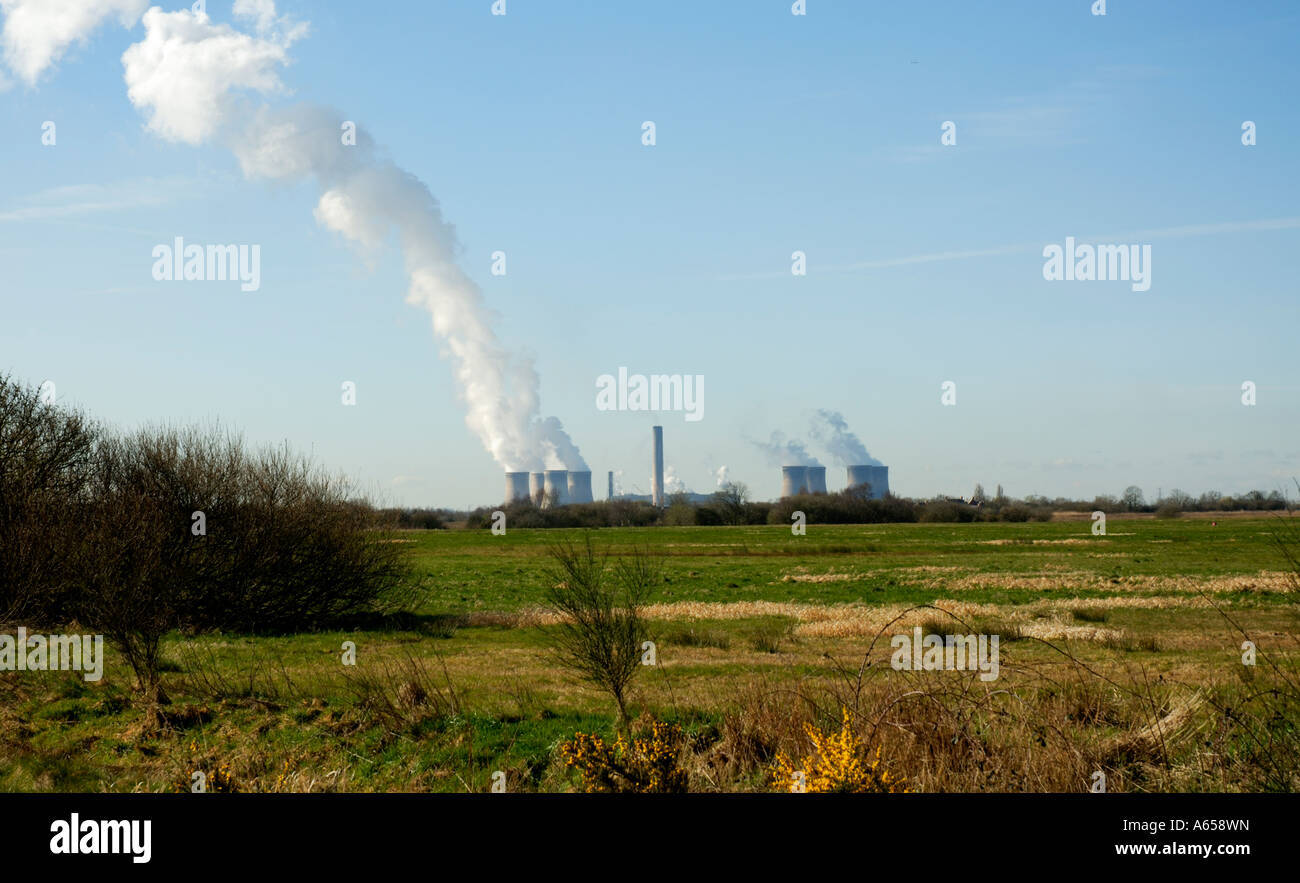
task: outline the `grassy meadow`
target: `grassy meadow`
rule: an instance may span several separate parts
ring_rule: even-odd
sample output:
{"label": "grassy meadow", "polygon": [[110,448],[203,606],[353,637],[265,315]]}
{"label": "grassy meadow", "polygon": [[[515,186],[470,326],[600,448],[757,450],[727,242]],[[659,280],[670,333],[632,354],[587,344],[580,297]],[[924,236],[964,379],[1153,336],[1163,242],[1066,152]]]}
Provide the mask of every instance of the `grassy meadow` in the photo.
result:
{"label": "grassy meadow", "polygon": [[[810,750],[806,725],[833,732],[848,709],[859,738],[894,776],[918,791],[1087,791],[1103,773],[1108,791],[1295,790],[1297,780],[1297,613],[1295,585],[1275,544],[1277,518],[1126,519],[1111,516],[1106,536],[1093,536],[1088,522],[809,526],[805,537],[779,526],[601,529],[592,536],[614,555],[645,546],[663,557],[663,579],[646,610],[657,658],[632,680],[632,714],[679,724],[688,738],[682,760],[693,791],[771,791],[770,767],[778,751],[797,758]],[[580,531],[510,530],[506,534],[454,529],[393,533],[414,564],[404,612],[346,631],[278,636],[173,633],[165,640],[163,685],[169,704],[149,711],[133,701],[131,672],[110,647],[103,681],[89,684],[76,672],[0,674],[0,791],[189,791],[193,771],[204,771],[210,791],[488,791],[498,770],[510,791],[569,791],[581,785],[556,748],[579,731],[614,736],[612,700],[555,663],[548,650],[556,619],[543,607],[549,544]],[[927,631],[1000,634],[1000,677],[987,683],[968,671],[911,672],[891,670],[889,638],[918,624]],[[1256,666],[1242,664],[1246,636],[1259,648]],[[347,641],[356,644],[356,666],[341,662]]]}

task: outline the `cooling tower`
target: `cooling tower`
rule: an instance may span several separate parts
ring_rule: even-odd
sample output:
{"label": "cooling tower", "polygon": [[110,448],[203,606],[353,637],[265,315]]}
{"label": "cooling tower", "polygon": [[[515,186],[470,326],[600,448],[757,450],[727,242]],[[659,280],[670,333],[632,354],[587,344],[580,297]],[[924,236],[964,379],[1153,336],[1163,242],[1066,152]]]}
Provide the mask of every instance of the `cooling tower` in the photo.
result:
{"label": "cooling tower", "polygon": [[567,481],[568,503],[593,503],[592,480],[592,471],[568,471]]}
{"label": "cooling tower", "polygon": [[544,485],[546,504],[550,506],[556,506],[563,505],[569,502],[568,495],[568,470],[546,470],[544,474]]}
{"label": "cooling tower", "polygon": [[529,476],[529,495],[534,504],[540,506],[543,502],[545,491],[545,473],[541,472],[532,472]]}
{"label": "cooling tower", "polygon": [[660,507],[664,506],[664,469],[663,446],[663,433],[662,426],[654,426],[652,436],[652,464],[651,501],[654,506]]}
{"label": "cooling tower", "polygon": [[859,485],[868,484],[872,486],[872,496],[875,495],[874,485],[875,479],[873,473],[874,467],[863,465],[851,465],[847,467],[847,487],[851,488]]}
{"label": "cooling tower", "polygon": [[827,493],[826,480],[826,467],[822,466],[808,466],[806,476],[808,493]]}
{"label": "cooling tower", "polygon": [[506,484],[505,503],[509,504],[518,500],[526,500],[530,497],[529,478],[529,472],[505,472]]}
{"label": "cooling tower", "polygon": [[807,476],[808,466],[782,466],[782,486],[781,497],[788,497],[807,492],[808,482]]}
{"label": "cooling tower", "polygon": [[877,499],[885,497],[889,492],[888,466],[871,466],[872,478],[870,479],[872,487],[872,497]]}

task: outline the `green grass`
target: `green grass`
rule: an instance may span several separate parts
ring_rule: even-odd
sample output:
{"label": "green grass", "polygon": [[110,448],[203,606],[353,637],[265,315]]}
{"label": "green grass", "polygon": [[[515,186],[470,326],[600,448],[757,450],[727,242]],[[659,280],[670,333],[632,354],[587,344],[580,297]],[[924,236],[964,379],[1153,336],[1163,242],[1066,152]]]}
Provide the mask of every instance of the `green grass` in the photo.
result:
{"label": "green grass", "polygon": [[[594,533],[615,550],[646,543],[665,556],[667,581],[658,599],[727,602],[745,600],[799,601],[817,603],[921,603],[935,595],[915,567],[951,568],[991,578],[988,586],[969,593],[970,600],[1018,604],[1043,597],[1039,590],[997,588],[1002,575],[1050,574],[1053,570],[1089,573],[1119,588],[1132,577],[1193,577],[1203,579],[1251,574],[1283,567],[1266,519],[1229,518],[1214,526],[1203,520],[1162,521],[1110,519],[1108,537],[1092,537],[1091,522],[810,526],[807,536],[795,537],[783,526],[630,528],[602,529]],[[581,531],[509,530],[501,537],[486,531],[406,532],[427,613],[517,610],[542,604],[542,574],[548,543],[579,536]],[[801,567],[812,573],[850,573],[853,579],[829,583],[782,582],[782,577]],[[1058,590],[1072,598],[1114,595],[1112,588],[1071,588],[1072,579],[1063,576]],[[1033,541],[1079,540],[1082,545],[1037,543]]]}
{"label": "green grass", "polygon": [[[578,730],[611,734],[613,724],[610,700],[555,665],[548,653],[548,629],[487,614],[519,614],[542,605],[548,543],[578,537],[579,531],[512,530],[500,538],[482,530],[397,533],[413,562],[419,602],[401,630],[360,629],[271,637],[219,634],[166,638],[164,686],[171,699],[161,727],[146,726],[144,711],[132,695],[130,674],[110,649],[104,681],[90,685],[72,673],[0,674],[0,790],[171,790],[194,769],[229,763],[240,786],[268,790],[486,790],[493,770],[506,770],[511,790],[565,790],[576,780],[555,761],[555,745]],[[1298,629],[1293,597],[1256,575],[1283,569],[1267,519],[1153,521],[1110,519],[1108,537],[1092,537],[1089,522],[944,525],[811,526],[803,538],[780,526],[599,530],[595,539],[616,553],[647,543],[665,557],[665,581],[652,600],[659,604],[770,602],[870,608],[956,600],[998,607],[971,620],[974,628],[1006,635],[1001,648],[1007,689],[1016,689],[1019,672],[1060,664],[1066,651],[1111,677],[1128,676],[1137,665],[1146,681],[1241,690],[1238,639],[1215,610],[1189,603],[1203,590],[1258,636],[1262,651],[1288,653]],[[713,607],[701,617],[675,613],[649,622],[661,664],[638,675],[632,706],[700,732],[717,732],[747,685],[760,681],[784,697],[803,682],[836,683],[860,665],[871,636],[803,633],[795,616],[758,612],[726,617]],[[396,696],[407,657],[419,659],[439,701],[384,718],[360,701],[355,675],[385,673]],[[1024,633],[1044,621],[1066,631],[1047,644]],[[358,667],[341,664],[342,642],[356,642]],[[928,610],[917,619],[951,631],[942,614]],[[887,639],[872,664],[888,667]]]}

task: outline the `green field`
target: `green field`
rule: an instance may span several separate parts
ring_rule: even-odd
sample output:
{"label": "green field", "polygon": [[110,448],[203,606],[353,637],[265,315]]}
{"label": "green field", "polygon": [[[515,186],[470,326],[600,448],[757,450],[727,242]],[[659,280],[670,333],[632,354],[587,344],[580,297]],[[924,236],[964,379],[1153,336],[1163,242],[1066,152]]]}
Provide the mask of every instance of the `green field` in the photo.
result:
{"label": "green field", "polygon": [[[633,713],[681,724],[692,740],[684,758],[693,790],[767,790],[773,754],[807,751],[805,722],[828,730],[849,707],[865,744],[882,747],[883,764],[917,790],[1087,790],[1092,773],[1103,770],[1110,790],[1251,790],[1295,788],[1297,595],[1275,543],[1276,519],[1164,520],[1111,518],[1106,536],[1092,536],[1089,521],[1013,524],[816,526],[799,538],[782,526],[601,529],[592,538],[615,555],[644,546],[664,557],[664,575],[647,611],[658,660],[633,680]],[[188,790],[194,770],[238,790],[488,790],[494,771],[503,771],[509,790],[574,790],[579,780],[558,758],[557,745],[577,732],[614,733],[613,703],[549,658],[553,621],[543,608],[549,545],[579,532],[444,530],[393,535],[410,553],[413,569],[408,611],[378,628],[273,637],[170,635],[164,686],[171,703],[154,712],[133,701],[130,674],[110,649],[105,678],[91,685],[73,673],[5,673],[0,685],[0,790]],[[915,626],[1002,635],[1000,678],[987,684],[964,672],[898,672],[889,667],[889,636]],[[1259,664],[1241,664],[1245,634],[1258,646]],[[357,666],[341,664],[343,642],[356,644]]]}
{"label": "green field", "polygon": [[[843,603],[926,602],[952,593],[936,590],[933,574],[945,571],[972,578],[979,586],[964,590],[961,597],[1007,604],[1027,603],[1058,592],[1061,597],[1106,597],[1120,590],[1172,595],[1155,578],[1229,579],[1282,568],[1269,519],[1227,519],[1213,528],[1209,520],[1112,520],[1106,537],[1093,537],[1090,522],[858,525],[812,526],[805,537],[792,536],[789,529],[771,526],[729,527],[664,527],[613,529],[596,532],[614,551],[647,544],[664,553],[669,581],[662,593],[663,600],[726,602],[764,600],[835,604]],[[439,531],[409,534],[412,551],[425,591],[425,610],[434,613],[521,609],[540,603],[546,544],[579,531],[518,530],[496,537],[487,532]],[[852,579],[827,583],[782,581],[804,573],[852,574]],[[1038,588],[1006,588],[1008,577],[1043,577],[1054,584]],[[1233,594],[1237,590],[1210,584],[1212,590]]]}

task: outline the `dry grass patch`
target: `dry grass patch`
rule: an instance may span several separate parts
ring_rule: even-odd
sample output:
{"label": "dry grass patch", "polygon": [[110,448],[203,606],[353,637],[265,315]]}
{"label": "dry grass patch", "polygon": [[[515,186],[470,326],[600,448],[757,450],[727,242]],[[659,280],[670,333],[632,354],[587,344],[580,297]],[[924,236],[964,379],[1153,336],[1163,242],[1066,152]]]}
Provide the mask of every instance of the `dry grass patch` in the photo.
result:
{"label": "dry grass patch", "polygon": [[784,583],[830,583],[856,580],[863,578],[861,574],[831,572],[816,574],[801,572],[783,574],[780,581]]}

